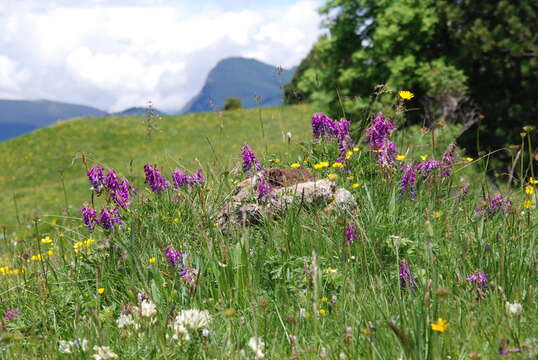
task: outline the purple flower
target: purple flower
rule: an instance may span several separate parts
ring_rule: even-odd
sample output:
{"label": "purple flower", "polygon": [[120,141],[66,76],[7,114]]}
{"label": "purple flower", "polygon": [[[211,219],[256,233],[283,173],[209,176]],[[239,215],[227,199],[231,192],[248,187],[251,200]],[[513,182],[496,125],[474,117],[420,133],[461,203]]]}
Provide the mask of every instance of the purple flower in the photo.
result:
{"label": "purple flower", "polygon": [[512,357],[512,353],[521,353],[523,349],[519,348],[508,348],[509,341],[505,339],[501,339],[500,343],[499,352],[500,355],[504,355],[510,357]]}
{"label": "purple flower", "polygon": [[441,165],[441,176],[444,177],[449,177],[452,173],[452,168],[454,161],[454,152],[456,147],[457,146],[453,143],[449,145],[447,149],[443,155]]}
{"label": "purple flower", "polygon": [[149,184],[151,189],[155,193],[160,193],[170,186],[168,182],[160,173],[156,167],[150,164],[146,164],[144,167],[146,178],[145,183]]}
{"label": "purple flower", "polygon": [[103,229],[108,230],[113,230],[115,226],[115,224],[122,224],[122,222],[120,218],[119,217],[119,211],[116,207],[112,211],[106,207],[101,210],[101,212],[99,218],[97,222]]}
{"label": "purple flower", "polygon": [[402,173],[402,179],[398,182],[400,186],[400,196],[403,196],[407,192],[410,196],[411,200],[414,200],[416,193],[415,186],[417,178],[416,167],[410,164],[406,164],[401,167]]}
{"label": "purple flower", "polygon": [[104,177],[103,173],[104,169],[98,166],[95,166],[87,172],[87,175],[91,184],[93,189],[98,193],[102,192],[103,186]]}
{"label": "purple flower", "polygon": [[259,176],[256,182],[255,188],[258,192],[258,196],[257,199],[259,200],[265,197],[270,195],[273,198],[275,198],[275,195],[271,193],[273,189],[270,183],[266,180],[264,176]]}
{"label": "purple flower", "polygon": [[346,228],[345,233],[345,240],[346,242],[351,244],[352,243],[358,239],[358,235],[356,229],[356,227],[351,223],[349,223]]}
{"label": "purple flower", "polygon": [[191,286],[191,290],[195,286],[197,279],[198,274],[198,270],[194,268],[190,267],[183,267],[179,272],[182,281],[183,281]]}
{"label": "purple flower", "polygon": [[331,139],[335,138],[339,141],[341,141],[350,136],[349,135],[350,121],[343,119],[340,121],[335,121],[331,119],[326,115],[322,113],[316,113],[311,120],[312,127],[313,137],[318,140],[322,138]]}
{"label": "purple flower", "polygon": [[502,208],[504,214],[508,215],[511,209],[511,202],[509,199],[505,199],[501,194],[497,194],[491,198],[485,198],[480,206],[476,207],[476,216],[482,216],[487,215],[485,216],[490,217],[498,213]]}
{"label": "purple flower", "polygon": [[118,205],[124,209],[129,205],[130,201],[130,197],[131,193],[135,194],[138,192],[133,188],[125,177],[119,180],[114,170],[110,170],[107,175],[104,182],[105,187],[108,192],[109,196],[109,200],[114,202]]}
{"label": "purple flower", "polygon": [[468,194],[469,190],[469,186],[467,185],[461,185],[460,188],[460,192],[457,198],[459,202],[460,201],[463,200]]}
{"label": "purple flower", "polygon": [[405,259],[404,259],[400,262],[399,269],[399,276],[401,285],[401,289],[406,290],[404,289],[408,289],[413,290],[416,286],[415,280],[416,276],[416,275],[412,273],[409,266],[409,262]]}
{"label": "purple flower", "polygon": [[248,144],[244,144],[241,148],[243,164],[243,170],[244,172],[248,172],[254,169],[254,171],[258,171],[261,169],[261,165],[259,161],[257,159],[254,152],[252,150]]}
{"label": "purple flower", "polygon": [[165,249],[166,256],[171,266],[175,268],[179,268],[180,265],[182,265],[185,254],[181,253],[180,251],[176,249],[172,246],[170,246]]}
{"label": "purple flower", "polygon": [[196,184],[203,185],[205,181],[205,178],[203,174],[201,169],[198,169],[196,173],[194,174],[187,175],[186,180],[186,182],[189,186],[198,185]]}
{"label": "purple flower", "polygon": [[139,302],[141,302],[145,300],[147,300],[150,298],[143,292],[141,292],[137,294],[137,299],[138,297]]}
{"label": "purple flower", "polygon": [[97,222],[97,214],[95,210],[86,204],[80,209],[82,215],[84,224],[87,226],[89,231],[93,233],[95,226]]}
{"label": "purple flower", "polygon": [[416,167],[417,171],[423,174],[424,177],[428,177],[431,173],[434,170],[440,167],[440,162],[434,159],[429,159],[431,160],[426,160],[417,164]]}
{"label": "purple flower", "polygon": [[174,187],[177,188],[181,187],[186,183],[187,179],[187,175],[180,170],[179,169],[175,169],[171,175],[174,183]]}
{"label": "purple flower", "polygon": [[4,314],[4,318],[8,319],[12,319],[20,315],[20,311],[16,309],[5,309]]}
{"label": "purple flower", "polygon": [[477,269],[474,273],[470,274],[465,280],[475,285],[480,294],[482,294],[487,288],[487,282],[488,274],[483,273],[482,271]]}
{"label": "purple flower", "polygon": [[370,144],[370,151],[374,151],[377,153],[378,163],[384,166],[388,166],[392,167],[394,165],[394,161],[397,154],[397,150],[395,145],[389,138],[392,132],[396,127],[390,119],[385,119],[381,113],[377,113],[373,120],[371,127],[365,129],[366,136],[364,140],[365,142]]}

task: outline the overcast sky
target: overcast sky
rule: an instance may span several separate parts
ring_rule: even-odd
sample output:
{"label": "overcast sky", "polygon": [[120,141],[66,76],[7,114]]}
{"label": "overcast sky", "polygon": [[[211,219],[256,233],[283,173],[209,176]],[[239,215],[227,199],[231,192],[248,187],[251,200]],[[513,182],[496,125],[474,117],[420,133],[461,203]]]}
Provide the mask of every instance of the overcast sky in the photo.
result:
{"label": "overcast sky", "polygon": [[178,110],[200,90],[210,69],[221,59],[232,56],[251,57],[273,65],[281,65],[287,68],[298,64],[320,34],[318,9],[322,0],[87,0],[0,0],[0,98],[17,99],[45,99],[90,105],[109,111],[119,111],[132,106],[143,106],[151,99],[156,107],[166,111]]}

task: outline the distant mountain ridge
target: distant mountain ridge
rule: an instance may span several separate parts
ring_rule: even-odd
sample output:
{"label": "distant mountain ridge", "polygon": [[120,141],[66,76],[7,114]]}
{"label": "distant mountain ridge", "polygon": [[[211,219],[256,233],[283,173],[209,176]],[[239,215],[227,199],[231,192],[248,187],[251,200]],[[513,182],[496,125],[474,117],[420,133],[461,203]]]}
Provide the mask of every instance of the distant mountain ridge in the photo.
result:
{"label": "distant mountain ridge", "polygon": [[92,107],[81,105],[44,100],[33,101],[27,100],[0,100],[0,141],[15,137],[36,129],[50,125],[60,120],[84,116],[84,117],[103,116],[107,114],[106,112]]}
{"label": "distant mountain ridge", "polygon": [[[142,115],[146,115],[147,113],[147,108],[141,107],[132,107],[119,112],[117,112],[110,115],[119,116],[127,116],[127,115],[131,116]],[[153,108],[155,115],[161,115],[159,116],[167,115],[167,114],[157,109]]]}
{"label": "distant mountain ridge", "polygon": [[[276,106],[283,104],[283,86],[292,80],[294,69],[285,69],[278,75],[276,67],[256,60],[239,57],[230,57],[222,60],[211,70],[201,91],[184,106],[180,113],[189,113],[204,112],[221,109],[227,97],[239,97],[244,108]],[[259,97],[257,101],[255,96]]]}

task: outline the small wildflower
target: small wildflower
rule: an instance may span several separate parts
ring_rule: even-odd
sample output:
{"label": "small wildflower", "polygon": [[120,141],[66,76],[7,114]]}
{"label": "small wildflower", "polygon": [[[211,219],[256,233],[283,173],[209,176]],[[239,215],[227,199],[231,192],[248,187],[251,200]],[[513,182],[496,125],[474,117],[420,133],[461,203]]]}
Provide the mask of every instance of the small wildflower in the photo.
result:
{"label": "small wildflower", "polygon": [[148,299],[145,299],[141,301],[140,308],[140,315],[143,317],[151,317],[157,314],[156,307],[156,306],[152,301]]}
{"label": "small wildflower", "polygon": [[440,218],[442,216],[442,212],[440,211],[434,211],[433,216],[435,218]]}
{"label": "small wildflower", "polygon": [[405,100],[409,100],[413,98],[414,98],[414,94],[410,91],[404,90],[403,91],[399,91],[399,93],[398,93],[401,98]]}
{"label": "small wildflower", "polygon": [[421,155],[420,157],[422,161],[423,161],[427,160],[429,156],[427,155]]}
{"label": "small wildflower", "polygon": [[354,147],[353,150],[353,152],[358,152],[360,150],[359,147]]}
{"label": "small wildflower", "polygon": [[278,158],[276,158],[272,161],[274,161],[274,163],[278,164],[282,161]]}
{"label": "small wildflower", "polygon": [[235,315],[236,311],[236,310],[232,308],[229,308],[224,311],[224,315],[227,317],[231,317],[231,316]]}
{"label": "small wildflower", "polygon": [[201,311],[196,309],[191,309],[189,310],[183,310],[176,316],[175,320],[171,325],[174,331],[173,339],[178,340],[182,340],[186,342],[190,342],[192,333],[197,334],[204,329],[207,329],[211,320],[211,318],[208,311],[206,310]]}
{"label": "small wildflower", "polygon": [[327,161],[323,162],[320,162],[314,165],[313,167],[318,170],[319,169],[325,168],[329,166],[329,162],[325,162]]}
{"label": "small wildflower", "polygon": [[88,350],[88,340],[86,339],[77,339],[70,341],[60,340],[59,343],[58,349],[61,353],[70,354],[76,351],[80,351],[85,352]]}
{"label": "small wildflower", "polygon": [[337,174],[333,173],[332,173],[328,175],[328,179],[331,180],[335,180],[338,176]]}
{"label": "small wildflower", "polygon": [[516,302],[512,304],[507,301],[506,304],[505,302],[507,312],[511,315],[520,315],[523,311],[523,306],[519,303]]}
{"label": "small wildflower", "polygon": [[48,256],[53,256],[54,255],[54,251],[52,250],[48,250],[47,253]]}
{"label": "small wildflower", "polygon": [[343,168],[343,164],[340,162],[336,162],[332,164],[332,167],[335,168]]}
{"label": "small wildflower", "polygon": [[144,169],[146,177],[145,181],[151,188],[152,192],[156,193],[160,193],[170,186],[168,182],[160,173],[156,166],[149,164],[145,164]]}
{"label": "small wildflower", "polygon": [[405,290],[406,289],[413,290],[416,286],[415,281],[416,275],[412,273],[410,268],[409,266],[409,262],[405,259],[403,259],[400,264],[399,267],[399,273],[400,283],[401,289]]}
{"label": "small wildflower", "polygon": [[327,297],[323,297],[319,299],[321,300],[320,301],[324,303],[328,302],[328,298]]}
{"label": "small wildflower", "polygon": [[260,337],[253,337],[249,339],[248,343],[248,347],[251,349],[254,354],[255,359],[263,359],[265,356],[264,352],[265,345],[263,341]]}
{"label": "small wildflower", "polygon": [[488,274],[484,273],[480,270],[477,269],[477,270],[467,277],[465,280],[474,285],[478,293],[478,297],[480,298],[485,296],[485,291],[487,290],[488,282]]}
{"label": "small wildflower", "polygon": [[530,209],[532,206],[532,201],[530,200],[525,200],[523,203],[523,207],[526,209]]}
{"label": "small wildflower", "polygon": [[525,193],[529,195],[531,195],[535,193],[535,188],[533,186],[529,185],[528,184],[525,188]]}
{"label": "small wildflower", "polygon": [[39,254],[31,256],[30,260],[31,259],[33,261],[39,261],[43,260],[43,258],[42,254],[39,253]]}
{"label": "small wildflower", "polygon": [[178,250],[173,247],[174,246],[170,246],[165,249],[167,259],[172,267],[177,268],[183,263],[183,259],[185,255]]}
{"label": "small wildflower", "polygon": [[235,185],[239,183],[239,180],[235,179],[231,182]]}
{"label": "small wildflower", "polygon": [[463,159],[467,162],[471,162],[475,160],[471,157],[466,157]]}
{"label": "small wildflower", "polygon": [[346,228],[345,233],[345,241],[350,244],[357,240],[358,239],[358,235],[355,226],[351,223],[349,223]]}
{"label": "small wildflower", "polygon": [[98,288],[97,291],[98,294],[103,294],[105,292],[105,288]]}
{"label": "small wildflower", "polygon": [[345,159],[348,159],[352,157],[353,153],[352,151],[347,151],[345,155]]}
{"label": "small wildflower", "polygon": [[406,156],[404,155],[397,155],[396,158],[396,160],[401,161],[405,160]]}
{"label": "small wildflower", "polygon": [[45,236],[45,237],[41,239],[41,243],[44,244],[51,244],[53,241],[51,237],[49,236]]}
{"label": "small wildflower", "polygon": [[95,360],[104,360],[117,359],[118,355],[113,352],[108,346],[94,346],[93,349],[96,353],[93,356]]}
{"label": "small wildflower", "polygon": [[293,169],[299,168],[301,165],[298,163],[294,163],[289,166]]}
{"label": "small wildflower", "polygon": [[359,183],[355,183],[350,186],[355,189],[356,189],[360,187],[360,184]]}
{"label": "small wildflower", "polygon": [[320,315],[322,316],[326,314],[326,310],[324,309],[320,309],[319,312]]}
{"label": "small wildflower", "polygon": [[150,257],[149,259],[149,263],[155,263],[156,262],[156,258],[154,257]]}
{"label": "small wildflower", "polygon": [[440,332],[444,332],[446,331],[448,327],[448,323],[445,319],[441,318],[438,318],[436,322],[431,324],[431,327],[433,331]]}
{"label": "small wildflower", "polygon": [[331,267],[330,267],[328,268],[327,268],[326,272],[329,274],[335,274],[337,273],[337,269],[335,269]]}
{"label": "small wildflower", "polygon": [[5,310],[4,311],[4,315],[3,313],[4,318],[8,319],[12,319],[17,317],[20,313],[20,311],[16,309],[7,309]]}
{"label": "small wildflower", "polygon": [[523,127],[523,130],[526,132],[532,132],[535,128],[536,127],[529,125],[527,125]]}
{"label": "small wildflower", "polygon": [[530,176],[529,183],[535,185],[533,184],[538,184],[538,179],[533,179],[535,178],[531,177]]}
{"label": "small wildflower", "polygon": [[179,223],[180,221],[180,219],[176,217],[176,218],[173,219],[174,224],[175,223]]}

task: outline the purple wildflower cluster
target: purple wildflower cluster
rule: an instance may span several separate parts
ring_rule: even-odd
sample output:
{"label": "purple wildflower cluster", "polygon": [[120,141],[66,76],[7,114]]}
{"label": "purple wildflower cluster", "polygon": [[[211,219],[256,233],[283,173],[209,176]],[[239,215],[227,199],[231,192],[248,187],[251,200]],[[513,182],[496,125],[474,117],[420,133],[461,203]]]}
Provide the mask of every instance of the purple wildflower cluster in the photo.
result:
{"label": "purple wildflower cluster", "polygon": [[391,134],[396,127],[390,119],[384,117],[382,113],[378,113],[372,121],[372,125],[365,130],[366,138],[363,140],[371,145],[369,150],[377,153],[377,159],[379,164],[388,167],[393,167],[397,152],[396,146],[389,138]]}
{"label": "purple wildflower cluster", "polygon": [[402,290],[403,290],[407,289],[412,290],[416,288],[416,284],[415,281],[416,275],[412,273],[410,269],[409,262],[405,259],[403,259],[400,263],[399,267],[399,271],[400,285]]}
{"label": "purple wildflower cluster", "polygon": [[477,207],[475,211],[478,217],[482,216],[491,217],[498,213],[501,209],[506,217],[509,214],[512,207],[512,203],[510,199],[504,198],[500,193],[490,198],[485,198],[482,203],[482,204]]}
{"label": "purple wildflower cluster", "polygon": [[340,121],[336,121],[331,119],[326,115],[322,113],[316,113],[312,118],[311,122],[312,124],[313,137],[316,139],[336,139],[340,142],[349,136],[350,121],[344,119]]}
{"label": "purple wildflower cluster", "polygon": [[261,169],[261,165],[259,161],[257,159],[255,154],[252,150],[248,144],[244,144],[241,148],[243,164],[243,170],[246,174],[247,173],[251,171],[258,171]]}
{"label": "purple wildflower cluster", "polygon": [[255,185],[255,189],[258,191],[258,195],[257,199],[260,200],[269,196],[273,198],[275,198],[275,196],[272,192],[273,189],[271,185],[266,179],[264,173],[262,176],[258,177]]}
{"label": "purple wildflower cluster", "polygon": [[183,264],[183,260],[186,255],[173,247],[174,246],[170,246],[165,249],[166,256],[170,264],[173,268],[180,268]]}
{"label": "purple wildflower cluster", "polygon": [[114,229],[116,224],[121,225],[122,222],[119,216],[119,211],[117,207],[111,210],[107,207],[103,208],[98,216],[96,211],[87,204],[84,204],[83,208],[81,208],[81,212],[84,223],[90,232],[94,231],[96,225],[100,226],[105,230],[109,231]]}
{"label": "purple wildflower cluster", "polygon": [[20,315],[20,311],[16,309],[11,309],[9,308],[4,310],[4,318],[8,319],[12,319],[18,317],[16,316]]}
{"label": "purple wildflower cluster", "polygon": [[104,191],[108,194],[108,200],[115,203],[119,206],[124,209],[130,204],[130,199],[132,194],[137,194],[137,190],[133,188],[125,177],[119,179],[114,170],[109,170],[106,176],[104,174],[104,168],[97,166],[95,166],[87,172],[87,175],[94,191],[99,195]]}
{"label": "purple wildflower cluster", "polygon": [[478,298],[481,298],[485,296],[485,293],[487,289],[488,283],[488,274],[482,272],[481,270],[477,269],[477,270],[468,276],[465,280],[474,285],[475,288],[478,294]]}
{"label": "purple wildflower cluster", "polygon": [[151,188],[152,192],[156,193],[160,193],[170,186],[169,182],[162,176],[156,166],[149,164],[144,164],[144,170],[146,178],[145,181]]}
{"label": "purple wildflower cluster", "polygon": [[199,184],[201,185],[205,183],[205,178],[203,174],[201,169],[198,169],[196,173],[192,174],[187,174],[176,168],[171,175],[175,188],[179,188],[185,185],[192,186]]}
{"label": "purple wildflower cluster", "polygon": [[184,265],[184,259],[186,255],[172,246],[168,246],[165,250],[165,253],[169,263],[172,268],[177,269],[181,280],[190,285],[191,289],[193,289],[196,283],[198,274],[198,270],[194,268]]}
{"label": "purple wildflower cluster", "polygon": [[350,244],[354,242],[358,239],[358,236],[356,228],[352,223],[349,223],[346,228],[345,231],[345,241]]}

